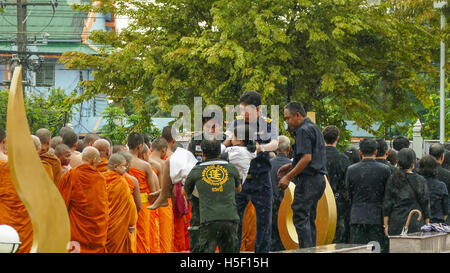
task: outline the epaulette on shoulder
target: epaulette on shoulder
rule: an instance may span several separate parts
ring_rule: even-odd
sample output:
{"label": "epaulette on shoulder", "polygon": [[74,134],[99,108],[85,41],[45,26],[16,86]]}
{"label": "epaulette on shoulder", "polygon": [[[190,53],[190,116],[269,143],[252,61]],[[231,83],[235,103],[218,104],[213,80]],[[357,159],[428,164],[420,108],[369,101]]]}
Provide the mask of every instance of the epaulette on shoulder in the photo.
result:
{"label": "epaulette on shoulder", "polygon": [[236,120],[243,120],[243,116],[242,115],[238,115],[237,117],[236,115]]}
{"label": "epaulette on shoulder", "polygon": [[265,117],[264,120],[268,123],[269,123],[273,120],[271,118]]}

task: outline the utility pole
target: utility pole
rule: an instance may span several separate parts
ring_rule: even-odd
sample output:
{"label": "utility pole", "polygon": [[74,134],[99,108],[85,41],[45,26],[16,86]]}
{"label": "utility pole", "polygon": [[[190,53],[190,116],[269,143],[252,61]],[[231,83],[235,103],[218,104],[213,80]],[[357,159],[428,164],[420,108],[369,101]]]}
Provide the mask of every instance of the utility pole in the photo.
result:
{"label": "utility pole", "polygon": [[[16,3],[11,2],[7,2],[0,0],[0,7],[4,8],[7,6],[16,6],[17,14],[17,30],[16,41],[17,49],[16,54],[12,53],[12,63],[16,65],[22,65],[22,74],[24,83],[23,86],[28,86],[27,79],[27,69],[29,53],[27,49],[27,28],[26,24],[27,18],[27,6],[51,6],[54,12],[58,5],[57,0],[51,0],[47,2],[27,2],[27,0],[16,0]],[[24,97],[25,95],[25,87],[24,89]]]}
{"label": "utility pole", "polygon": [[[25,64],[27,56],[27,42],[26,23],[27,7],[25,4],[27,0],[17,0],[17,39],[17,48],[19,61],[22,66],[22,78],[25,82],[27,79],[27,67]],[[25,87],[23,91],[25,98]]]}

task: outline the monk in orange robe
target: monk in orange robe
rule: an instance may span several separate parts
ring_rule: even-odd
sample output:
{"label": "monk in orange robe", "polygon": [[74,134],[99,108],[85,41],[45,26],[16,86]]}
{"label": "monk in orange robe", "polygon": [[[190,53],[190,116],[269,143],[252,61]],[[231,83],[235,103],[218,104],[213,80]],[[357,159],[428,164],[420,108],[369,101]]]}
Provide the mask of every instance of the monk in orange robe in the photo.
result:
{"label": "monk in orange robe", "polygon": [[71,154],[70,167],[74,168],[82,164],[81,154],[78,150],[77,152],[78,141],[78,137],[74,131],[69,128],[64,132],[64,133],[62,137],[63,139],[63,144],[67,145],[71,150]]}
{"label": "monk in orange robe", "polygon": [[[48,174],[51,180],[55,179],[54,178],[52,167],[48,162],[44,161],[41,160],[42,165]],[[34,142],[37,153],[39,154],[41,150],[41,145],[40,140],[37,136],[33,135],[31,135],[33,142]]]}
{"label": "monk in orange robe", "polygon": [[98,150],[93,147],[86,147],[82,153],[82,164],[66,172],[61,179],[58,188],[63,198],[68,209],[71,231],[71,241],[77,241],[80,245],[80,251],[83,253],[106,253],[107,232],[109,213],[109,208],[108,197],[105,179],[102,175],[96,168],[100,158]]}
{"label": "monk in orange robe", "polygon": [[62,174],[62,169],[61,164],[58,158],[53,154],[49,153],[51,137],[51,134],[49,130],[45,128],[42,128],[36,131],[36,135],[40,140],[41,145],[41,149],[39,153],[40,158],[43,163],[45,162],[46,164],[50,165],[53,180],[56,186],[58,184]]}
{"label": "monk in orange robe", "polygon": [[[138,180],[141,197],[142,206],[146,207],[146,206],[150,205],[149,193],[157,190],[157,178],[153,171],[152,171],[150,163],[146,162],[138,157],[142,151],[144,142],[143,141],[143,137],[137,133],[131,133],[128,137],[128,146],[132,155],[132,159],[130,163],[130,170],[128,173],[133,176]],[[150,253],[150,211],[146,209],[141,209],[138,215],[138,219],[136,227],[136,234],[137,238],[136,243],[137,253]]]}
{"label": "monk in orange robe", "polygon": [[[132,159],[132,155],[126,150],[117,150],[116,152],[121,155],[126,159],[127,167],[126,174],[125,172],[124,177],[127,182],[130,189],[130,192],[134,201],[137,214],[141,210],[142,206],[139,187],[139,183],[137,179],[129,174],[130,168],[130,164]],[[133,253],[137,252],[136,247],[136,232],[133,232],[131,238],[131,245],[132,251]]]}
{"label": "monk in orange robe", "polygon": [[60,161],[62,170],[62,174],[64,174],[68,169],[69,171],[69,167],[71,156],[71,151],[69,147],[67,145],[63,144],[59,144],[55,147],[54,152],[56,157],[58,157],[59,161]]}
{"label": "monk in orange robe", "polygon": [[[161,240],[160,211],[158,210],[149,211],[150,216],[149,220],[150,220],[149,226],[150,246],[150,253],[162,253],[161,248]],[[144,143],[142,151],[139,154],[139,158],[151,164],[153,173],[157,176],[159,174],[155,168],[159,168],[157,162],[151,161],[149,160],[148,151],[148,147],[145,143],[145,138]],[[159,185],[158,181],[157,183],[158,187]]]}
{"label": "monk in orange robe", "polygon": [[8,225],[14,228],[18,232],[21,244],[18,251],[20,253],[29,253],[32,247],[33,235],[33,230],[31,220],[24,204],[17,194],[10,175],[9,167],[7,161],[0,161],[0,225]]}
{"label": "monk in orange robe", "polygon": [[102,173],[108,171],[108,160],[111,155],[111,149],[110,144],[107,140],[103,139],[98,139],[93,143],[93,147],[94,147],[99,151],[100,155],[100,162],[97,167],[98,171]]}
{"label": "monk in orange robe", "polygon": [[132,234],[134,233],[137,220],[137,213],[134,201],[131,195],[128,184],[123,176],[125,174],[127,167],[126,159],[121,154],[114,154],[109,159],[109,170],[103,173],[106,180],[106,184],[107,188],[109,205],[109,215],[106,247],[108,253],[132,253]]}
{"label": "monk in orange robe", "polygon": [[[160,207],[156,210],[151,211],[159,211],[160,229],[160,244],[162,253],[175,252],[175,240],[174,215],[172,203],[172,198],[168,198],[168,206],[164,207]],[[153,165],[155,173],[158,175],[159,186],[162,187],[162,167],[164,163],[163,159],[166,155],[168,145],[167,141],[162,137],[156,139],[152,144],[153,151],[150,159],[158,164]]]}

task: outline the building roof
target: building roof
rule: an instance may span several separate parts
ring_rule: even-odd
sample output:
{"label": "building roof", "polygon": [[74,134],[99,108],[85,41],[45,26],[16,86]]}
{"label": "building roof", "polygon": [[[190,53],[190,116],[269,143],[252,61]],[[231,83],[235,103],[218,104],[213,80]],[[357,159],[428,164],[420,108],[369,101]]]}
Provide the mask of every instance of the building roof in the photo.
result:
{"label": "building roof", "polygon": [[[77,40],[81,41],[81,36],[84,26],[84,22],[88,15],[86,12],[73,11],[69,4],[76,1],[64,0],[59,0],[54,14],[53,11],[52,6],[33,6],[31,5],[27,7],[27,18],[26,24],[29,41],[34,39],[34,35],[38,40],[42,40],[42,34],[47,32],[50,36],[48,37],[49,41],[70,40]],[[17,30],[17,10],[16,6],[5,6],[5,13],[0,13],[0,40],[6,40],[15,41]],[[42,3],[42,0],[28,0],[27,3]],[[84,0],[79,0],[75,2],[91,2]]]}
{"label": "building roof", "polygon": [[[53,42],[46,45],[40,45],[33,48],[37,49],[36,53],[37,52],[41,54],[55,54],[59,55],[65,52],[70,51],[75,51],[82,52],[88,54],[97,54],[97,52],[93,49],[87,45],[80,42],[68,43],[55,42],[54,44]],[[14,51],[16,51],[15,44],[14,42],[0,42],[0,53],[4,53]],[[30,50],[30,46],[28,51],[33,51],[35,50]]]}

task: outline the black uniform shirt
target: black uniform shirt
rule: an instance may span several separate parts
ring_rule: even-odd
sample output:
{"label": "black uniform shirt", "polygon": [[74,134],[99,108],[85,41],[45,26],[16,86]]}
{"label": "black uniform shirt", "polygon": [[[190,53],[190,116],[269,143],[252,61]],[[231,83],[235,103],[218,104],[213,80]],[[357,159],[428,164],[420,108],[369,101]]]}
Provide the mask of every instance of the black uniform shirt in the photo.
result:
{"label": "black uniform shirt", "polygon": [[445,222],[444,216],[448,214],[448,192],[445,183],[435,178],[425,177],[430,194],[430,202],[431,214],[430,218],[434,220],[434,221],[438,220],[438,222]]}
{"label": "black uniform shirt", "polygon": [[307,117],[300,125],[296,130],[295,137],[295,142],[293,152],[293,161],[292,166],[295,167],[300,160],[304,154],[311,154],[312,158],[310,162],[306,168],[298,176],[307,175],[314,175],[319,173],[322,174],[327,174],[326,165],[326,159],[325,144],[324,139],[322,133],[316,125]]}
{"label": "black uniform shirt", "polygon": [[365,158],[360,162],[349,166],[346,176],[346,184],[348,188],[350,200],[352,204],[350,218],[350,224],[382,224],[382,209],[385,187],[387,181],[391,174],[389,167],[384,164],[377,162],[373,159],[369,159]]}
{"label": "black uniform shirt", "polygon": [[348,158],[345,154],[339,152],[337,148],[332,146],[326,146],[326,152],[327,168],[328,174],[330,181],[330,185],[337,201],[344,201],[344,196],[346,192],[345,183],[345,178],[348,166],[350,166],[350,162]]}

